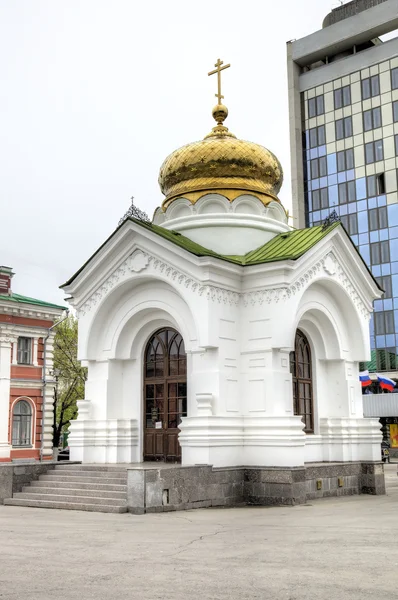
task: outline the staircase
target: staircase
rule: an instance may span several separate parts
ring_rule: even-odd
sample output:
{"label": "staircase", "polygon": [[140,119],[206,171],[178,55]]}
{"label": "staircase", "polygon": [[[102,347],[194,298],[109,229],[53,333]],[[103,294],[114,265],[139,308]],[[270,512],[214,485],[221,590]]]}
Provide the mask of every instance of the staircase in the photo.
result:
{"label": "staircase", "polygon": [[127,512],[127,472],[125,468],[121,467],[89,465],[69,465],[56,465],[54,469],[43,475],[36,481],[32,481],[30,485],[22,488],[22,492],[13,494],[13,498],[4,500],[4,505],[49,508],[115,513],[122,513]]}

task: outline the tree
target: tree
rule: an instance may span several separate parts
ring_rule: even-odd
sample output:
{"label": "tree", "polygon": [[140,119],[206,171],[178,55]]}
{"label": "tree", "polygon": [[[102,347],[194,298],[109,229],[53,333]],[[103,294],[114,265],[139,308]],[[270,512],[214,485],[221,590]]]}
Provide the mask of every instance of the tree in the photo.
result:
{"label": "tree", "polygon": [[78,329],[77,319],[71,314],[68,318],[57,326],[54,343],[54,373],[56,374],[57,384],[54,395],[54,413],[53,436],[53,446],[58,448],[62,432],[68,428],[70,421],[77,417],[77,410],[76,401],[80,399],[84,398],[84,392],[85,382],[87,378],[87,369],[81,366],[77,358],[77,351]]}

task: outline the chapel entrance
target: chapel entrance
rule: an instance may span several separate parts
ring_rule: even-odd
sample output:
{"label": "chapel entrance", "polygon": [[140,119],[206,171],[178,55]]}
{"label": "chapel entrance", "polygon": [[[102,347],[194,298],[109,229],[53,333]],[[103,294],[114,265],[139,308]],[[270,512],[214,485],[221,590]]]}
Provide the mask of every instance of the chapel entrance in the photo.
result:
{"label": "chapel entrance", "polygon": [[156,332],[149,341],[145,350],[144,377],[144,461],[158,461],[181,462],[181,449],[178,441],[179,425],[182,417],[187,416],[187,382],[186,378],[187,364],[184,342],[181,335],[173,329],[165,328]]}

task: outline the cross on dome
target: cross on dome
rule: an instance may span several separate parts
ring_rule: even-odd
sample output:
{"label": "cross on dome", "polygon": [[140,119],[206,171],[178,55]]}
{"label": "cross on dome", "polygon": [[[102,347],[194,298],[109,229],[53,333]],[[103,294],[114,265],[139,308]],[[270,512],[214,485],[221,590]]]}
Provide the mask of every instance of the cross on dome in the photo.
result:
{"label": "cross on dome", "polygon": [[221,93],[221,71],[226,69],[230,67],[231,65],[229,64],[222,66],[225,63],[218,58],[216,63],[215,64],[216,69],[208,73],[208,76],[210,76],[217,73],[218,92],[214,95],[218,98],[218,104],[222,104],[221,100],[225,98],[224,97]]}

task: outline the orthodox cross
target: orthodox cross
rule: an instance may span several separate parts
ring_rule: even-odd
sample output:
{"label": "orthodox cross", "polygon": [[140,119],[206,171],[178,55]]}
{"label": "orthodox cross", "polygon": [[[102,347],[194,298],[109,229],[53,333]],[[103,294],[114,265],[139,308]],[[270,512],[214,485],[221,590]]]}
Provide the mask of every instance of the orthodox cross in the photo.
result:
{"label": "orthodox cross", "polygon": [[219,92],[214,95],[218,98],[218,104],[222,104],[222,100],[224,97],[221,93],[221,71],[230,67],[232,65],[228,64],[223,66],[220,66],[224,64],[220,59],[218,59],[214,66],[216,67],[216,69],[208,73],[208,76],[212,75],[217,73],[218,87],[218,91]]}

